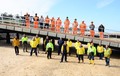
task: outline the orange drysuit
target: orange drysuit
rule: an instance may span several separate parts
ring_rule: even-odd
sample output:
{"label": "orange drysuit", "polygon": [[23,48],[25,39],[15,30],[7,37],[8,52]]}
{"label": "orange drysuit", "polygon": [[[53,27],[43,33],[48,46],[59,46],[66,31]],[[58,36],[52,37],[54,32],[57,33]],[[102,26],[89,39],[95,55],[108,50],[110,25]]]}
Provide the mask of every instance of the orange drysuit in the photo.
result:
{"label": "orange drysuit", "polygon": [[60,27],[62,23],[62,22],[59,17],[56,21],[56,32],[60,32]]}
{"label": "orange drysuit", "polygon": [[40,17],[36,16],[34,18],[34,28],[38,28],[39,22],[39,18]]}
{"label": "orange drysuit", "polygon": [[31,16],[27,13],[25,16],[25,24],[28,29],[30,26],[30,21],[29,16]]}
{"label": "orange drysuit", "polygon": [[69,33],[69,27],[70,23],[69,19],[66,19],[64,23],[64,33]]}
{"label": "orange drysuit", "polygon": [[86,25],[83,21],[80,25],[80,30],[81,36],[84,36],[85,35]]}
{"label": "orange drysuit", "polygon": [[55,31],[55,21],[54,16],[51,20],[51,30],[54,31]]}
{"label": "orange drysuit", "polygon": [[75,34],[77,34],[77,30],[78,22],[76,21],[74,21],[73,26],[73,34],[77,35]]}
{"label": "orange drysuit", "polygon": [[45,28],[49,29],[49,26],[50,20],[47,16],[45,19]]}

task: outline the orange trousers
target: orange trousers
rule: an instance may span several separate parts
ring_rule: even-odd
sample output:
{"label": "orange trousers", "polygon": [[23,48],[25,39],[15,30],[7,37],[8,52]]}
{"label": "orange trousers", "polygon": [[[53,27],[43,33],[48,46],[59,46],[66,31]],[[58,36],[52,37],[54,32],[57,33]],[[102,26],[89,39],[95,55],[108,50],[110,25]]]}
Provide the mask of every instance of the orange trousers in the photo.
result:
{"label": "orange trousers", "polygon": [[99,32],[100,36],[100,39],[104,38],[104,32]]}
{"label": "orange trousers", "polygon": [[69,27],[65,27],[64,29],[64,33],[69,33]]}
{"label": "orange trousers", "polygon": [[38,26],[39,22],[38,21],[34,21],[34,28],[38,28]]}
{"label": "orange trousers", "polygon": [[77,33],[77,27],[74,27],[73,30],[73,34],[76,35]]}
{"label": "orange trousers", "polygon": [[27,28],[31,27],[30,26],[30,21],[26,20],[26,24],[25,22]]}
{"label": "orange trousers", "polygon": [[81,36],[84,36],[85,34],[85,30],[81,29],[83,30],[80,30]]}
{"label": "orange trousers", "polygon": [[56,32],[60,32],[60,25],[57,25],[56,28]]}
{"label": "orange trousers", "polygon": [[90,30],[90,36],[93,37],[94,37],[95,33],[94,30]]}
{"label": "orange trousers", "polygon": [[51,30],[54,31],[55,31],[55,25],[51,25]]}

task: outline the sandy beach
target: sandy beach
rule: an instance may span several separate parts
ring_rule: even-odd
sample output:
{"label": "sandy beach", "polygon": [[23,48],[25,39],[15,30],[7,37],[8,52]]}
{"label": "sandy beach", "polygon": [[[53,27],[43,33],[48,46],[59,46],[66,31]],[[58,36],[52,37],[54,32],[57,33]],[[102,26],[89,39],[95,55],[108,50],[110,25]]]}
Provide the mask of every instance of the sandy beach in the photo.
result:
{"label": "sandy beach", "polygon": [[76,57],[74,56],[68,57],[68,62],[66,63],[67,62],[60,63],[61,56],[58,56],[57,53],[53,53],[52,58],[54,59],[50,59],[50,60],[46,58],[46,53],[45,55],[43,51],[41,51],[37,58],[34,53],[33,56],[29,56],[29,53],[23,53],[22,49],[20,47],[20,55],[16,56],[14,50],[12,46],[0,46],[0,76],[120,76],[119,71],[120,73],[120,59],[111,58],[111,66],[106,68],[104,60],[99,60],[97,56],[95,59],[95,65],[90,65],[88,60],[86,55],[85,58],[85,63],[78,63],[78,61]]}

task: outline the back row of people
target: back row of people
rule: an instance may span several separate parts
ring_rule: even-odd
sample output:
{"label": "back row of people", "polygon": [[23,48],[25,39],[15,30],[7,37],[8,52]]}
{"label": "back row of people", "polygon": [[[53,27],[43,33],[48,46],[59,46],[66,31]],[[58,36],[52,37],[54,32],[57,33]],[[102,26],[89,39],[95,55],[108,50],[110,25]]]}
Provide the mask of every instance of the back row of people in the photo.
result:
{"label": "back row of people", "polygon": [[[37,12],[33,18],[34,22],[34,28],[39,28],[37,27],[49,29],[49,27],[52,31],[61,32],[60,27],[61,29],[62,23],[62,21],[59,16],[57,20],[56,21],[54,17],[53,16],[51,20],[48,16],[44,19],[44,18],[42,15],[40,18],[37,16]],[[69,33],[70,21],[68,17],[67,16],[64,22],[64,33]],[[77,34],[78,30],[78,23],[76,18],[72,24],[72,32],[75,36]],[[87,27],[84,21],[82,21],[82,22],[79,26],[80,31],[80,35],[83,36],[85,35],[86,27]],[[95,36],[95,32],[94,29],[95,31],[95,26],[93,22],[94,21],[92,21],[89,27],[90,29],[90,36],[93,37]],[[100,38],[104,38],[104,31],[105,27],[101,24],[98,28],[99,34],[100,34]],[[25,16],[24,14],[25,18],[25,23],[26,27],[30,27],[30,17],[29,19],[30,15],[27,13]],[[44,24],[45,22],[45,26]]]}

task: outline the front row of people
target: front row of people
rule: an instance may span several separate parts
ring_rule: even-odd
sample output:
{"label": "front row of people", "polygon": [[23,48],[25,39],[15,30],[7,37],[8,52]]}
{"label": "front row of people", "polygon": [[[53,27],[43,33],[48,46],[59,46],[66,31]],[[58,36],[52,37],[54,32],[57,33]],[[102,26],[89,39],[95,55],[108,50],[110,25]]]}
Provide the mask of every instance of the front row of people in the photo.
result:
{"label": "front row of people", "polygon": [[[106,66],[109,66],[110,64],[110,56],[112,52],[110,48],[109,48],[107,44],[105,48],[102,47],[104,46],[99,45],[97,48],[97,50],[99,54],[100,59],[103,59],[103,54],[105,58]],[[75,44],[76,52],[78,58],[78,62],[79,64],[81,59],[82,61],[82,63],[84,63],[84,59],[85,49],[83,45],[82,47],[82,45],[78,40]],[[91,42],[88,47],[87,53],[90,63],[90,64],[94,64],[94,57],[96,54],[96,48],[93,43],[94,42]],[[65,62],[67,62],[67,55],[69,52],[69,48],[70,50],[69,46],[70,47],[66,41],[63,41],[65,42],[61,45],[61,55],[62,53],[61,61],[59,62],[63,62],[64,57],[65,58]],[[31,49],[30,54],[31,57],[33,53],[34,52],[36,56],[38,56],[37,51],[38,51],[37,48],[39,44],[36,39],[34,36],[33,38],[30,42]],[[46,50],[45,48],[47,54],[47,58],[50,59],[52,58],[52,53],[54,50],[54,46],[51,40],[50,39],[46,46]],[[20,42],[18,38],[16,37],[14,38],[12,43],[15,49],[15,54],[18,55],[19,55],[19,48]],[[59,55],[60,53],[60,52],[58,53]],[[78,44],[80,45],[77,45]]]}

